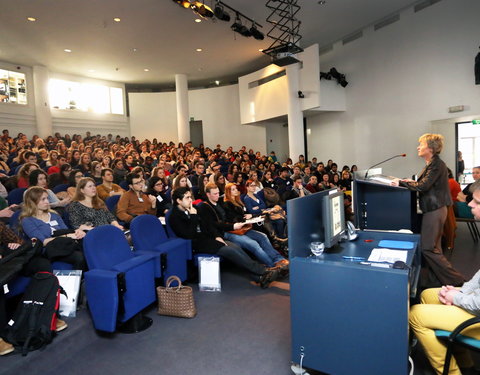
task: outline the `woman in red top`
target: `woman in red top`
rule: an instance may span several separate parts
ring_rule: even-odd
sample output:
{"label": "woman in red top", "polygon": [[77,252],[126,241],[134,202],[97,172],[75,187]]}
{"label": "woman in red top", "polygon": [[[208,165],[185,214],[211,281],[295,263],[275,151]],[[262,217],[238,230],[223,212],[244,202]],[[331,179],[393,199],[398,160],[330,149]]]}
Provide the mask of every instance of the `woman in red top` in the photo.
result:
{"label": "woman in red top", "polygon": [[29,186],[29,175],[33,170],[38,169],[39,169],[39,166],[35,163],[25,163],[20,169],[18,173],[17,183],[17,187],[20,188],[28,188]]}

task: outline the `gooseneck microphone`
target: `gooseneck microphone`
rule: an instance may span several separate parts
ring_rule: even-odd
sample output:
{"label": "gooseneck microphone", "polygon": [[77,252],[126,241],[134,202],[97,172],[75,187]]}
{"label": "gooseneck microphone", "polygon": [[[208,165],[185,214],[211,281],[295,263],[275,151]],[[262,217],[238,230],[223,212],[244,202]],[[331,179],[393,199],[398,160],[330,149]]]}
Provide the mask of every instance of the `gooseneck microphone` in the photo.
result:
{"label": "gooseneck microphone", "polygon": [[374,165],[368,168],[365,174],[365,179],[367,178],[369,170],[386,162],[398,157],[406,157],[406,154],[400,154],[393,156]]}

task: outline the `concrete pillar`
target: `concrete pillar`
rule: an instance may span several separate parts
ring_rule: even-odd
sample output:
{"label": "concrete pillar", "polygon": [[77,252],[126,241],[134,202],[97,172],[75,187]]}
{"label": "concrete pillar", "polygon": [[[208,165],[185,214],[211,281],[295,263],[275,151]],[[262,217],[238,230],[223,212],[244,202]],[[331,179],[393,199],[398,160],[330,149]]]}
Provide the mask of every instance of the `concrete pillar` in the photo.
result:
{"label": "concrete pillar", "polygon": [[49,73],[46,67],[40,66],[33,66],[33,79],[35,103],[35,110],[37,129],[37,133],[41,138],[45,138],[53,134],[53,126],[50,106],[48,93]]}
{"label": "concrete pillar", "polygon": [[189,111],[188,90],[188,85],[187,76],[184,74],[175,74],[176,94],[177,118],[178,142],[187,143],[190,139]]}
{"label": "concrete pillar", "polygon": [[300,63],[297,63],[286,66],[286,73],[288,85],[288,103],[287,107],[288,121],[289,154],[294,163],[298,160],[298,156],[301,154],[305,155],[303,121],[303,114],[301,108],[301,100],[303,99],[298,98],[300,71]]}

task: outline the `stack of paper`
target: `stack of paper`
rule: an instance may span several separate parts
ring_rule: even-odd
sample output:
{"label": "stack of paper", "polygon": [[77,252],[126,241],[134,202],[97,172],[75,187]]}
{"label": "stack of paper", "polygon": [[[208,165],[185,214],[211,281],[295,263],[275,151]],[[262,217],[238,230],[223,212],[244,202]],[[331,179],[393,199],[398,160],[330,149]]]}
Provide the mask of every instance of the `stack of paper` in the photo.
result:
{"label": "stack of paper", "polygon": [[373,262],[384,262],[393,264],[396,261],[401,261],[406,262],[408,253],[406,250],[395,250],[384,248],[374,248],[369,256],[368,261]]}

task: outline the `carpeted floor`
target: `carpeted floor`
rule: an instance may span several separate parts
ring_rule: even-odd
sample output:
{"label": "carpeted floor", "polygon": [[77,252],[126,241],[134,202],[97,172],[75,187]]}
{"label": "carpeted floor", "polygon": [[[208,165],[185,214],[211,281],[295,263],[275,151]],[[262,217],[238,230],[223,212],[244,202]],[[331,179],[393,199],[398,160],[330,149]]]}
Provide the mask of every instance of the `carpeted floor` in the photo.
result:
{"label": "carpeted floor", "polygon": [[[116,334],[112,336],[102,336],[95,333],[87,310],[80,310],[76,318],[66,319],[70,327],[58,335],[53,342],[42,351],[33,352],[24,358],[16,353],[0,358],[0,374],[34,375],[38,374],[65,375],[87,374],[92,375],[118,375],[131,374],[154,375],[215,375],[219,374],[246,375],[292,375],[290,368],[290,337],[289,286],[288,281],[274,283],[271,288],[264,290],[251,284],[246,273],[222,263],[222,291],[217,293],[200,292],[194,285],[198,314],[195,319],[182,319],[158,316],[153,305],[147,312],[154,322],[151,328],[139,334]],[[480,268],[480,246],[473,243],[465,224],[460,222],[458,229],[456,247],[452,255],[452,263],[469,278]],[[431,375],[433,373],[419,346],[414,351],[415,375]],[[357,374],[362,375],[385,375],[381,374]],[[311,375],[318,374],[313,371],[309,371]]]}

